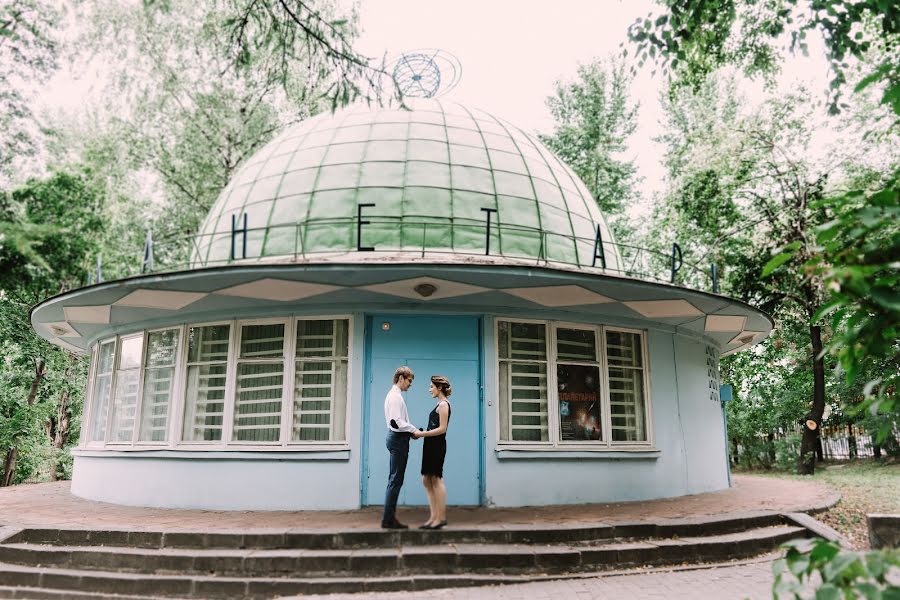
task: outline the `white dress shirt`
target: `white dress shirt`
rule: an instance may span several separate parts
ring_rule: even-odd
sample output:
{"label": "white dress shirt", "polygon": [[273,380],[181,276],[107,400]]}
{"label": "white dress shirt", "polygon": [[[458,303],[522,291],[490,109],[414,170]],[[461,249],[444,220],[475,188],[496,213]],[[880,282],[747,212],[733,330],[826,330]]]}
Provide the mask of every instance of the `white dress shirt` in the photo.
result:
{"label": "white dress shirt", "polygon": [[[414,432],[419,429],[409,422],[407,408],[400,389],[397,385],[393,385],[385,399],[384,409],[386,424],[391,431],[398,432]],[[390,422],[393,418],[399,428],[391,427]]]}

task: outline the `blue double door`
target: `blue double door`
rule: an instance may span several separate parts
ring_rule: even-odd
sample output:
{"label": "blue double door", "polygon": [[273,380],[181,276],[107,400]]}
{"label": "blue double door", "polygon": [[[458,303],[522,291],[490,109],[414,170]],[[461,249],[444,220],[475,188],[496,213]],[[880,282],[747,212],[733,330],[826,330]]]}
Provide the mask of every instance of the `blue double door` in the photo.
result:
{"label": "blue double door", "polygon": [[[420,428],[427,429],[428,416],[436,403],[429,393],[430,376],[443,375],[451,381],[451,416],[447,434],[447,451],[444,467],[444,480],[447,490],[447,503],[451,505],[480,505],[481,455],[482,438],[480,388],[480,321],[477,317],[456,316],[374,315],[367,319],[368,372],[365,379],[366,383],[367,408],[363,425],[366,429],[366,457],[362,482],[364,502],[370,505],[383,504],[388,473],[388,453],[385,446],[386,428],[384,416],[384,398],[392,385],[393,372],[401,365],[409,366],[415,374],[414,383],[405,395],[410,421]],[[402,505],[428,505],[421,481],[422,440],[411,440],[405,480],[398,503]]]}

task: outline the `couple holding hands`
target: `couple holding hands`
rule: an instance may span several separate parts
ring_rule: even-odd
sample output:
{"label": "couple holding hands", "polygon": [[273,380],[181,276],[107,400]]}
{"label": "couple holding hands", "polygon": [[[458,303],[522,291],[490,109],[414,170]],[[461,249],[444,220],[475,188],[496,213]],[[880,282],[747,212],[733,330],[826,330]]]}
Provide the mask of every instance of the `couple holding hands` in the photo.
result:
{"label": "couple holding hands", "polygon": [[403,484],[408,457],[410,439],[424,438],[421,473],[423,484],[429,501],[430,517],[419,529],[439,529],[447,525],[446,514],[446,490],[443,480],[443,465],[446,452],[446,436],[451,410],[448,398],[452,392],[448,378],[438,375],[432,376],[429,391],[438,402],[429,415],[427,431],[419,429],[410,423],[406,405],[402,395],[413,383],[414,375],[410,367],[402,366],[395,370],[392,387],[385,398],[384,411],[388,430],[386,444],[390,457],[388,484],[381,527],[387,529],[405,529],[409,527],[396,519],[396,507],[400,491]]}

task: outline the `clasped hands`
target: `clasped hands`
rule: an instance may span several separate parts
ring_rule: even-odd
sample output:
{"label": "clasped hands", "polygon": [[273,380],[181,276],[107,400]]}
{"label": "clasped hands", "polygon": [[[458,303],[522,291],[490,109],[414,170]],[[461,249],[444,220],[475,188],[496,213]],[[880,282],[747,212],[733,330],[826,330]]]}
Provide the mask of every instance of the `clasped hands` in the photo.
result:
{"label": "clasped hands", "polygon": [[424,437],[425,437],[424,431],[420,430],[412,432],[412,435],[413,439],[418,439]]}

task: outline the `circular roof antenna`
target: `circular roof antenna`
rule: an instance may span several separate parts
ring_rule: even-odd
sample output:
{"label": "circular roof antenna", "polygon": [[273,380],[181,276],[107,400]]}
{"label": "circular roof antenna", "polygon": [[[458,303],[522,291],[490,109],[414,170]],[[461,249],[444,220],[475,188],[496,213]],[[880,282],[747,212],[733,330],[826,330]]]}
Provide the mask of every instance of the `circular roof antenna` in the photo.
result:
{"label": "circular roof antenna", "polygon": [[404,97],[413,98],[432,98],[442,96],[451,91],[458,83],[461,76],[461,66],[459,60],[451,54],[440,49],[428,48],[410,51],[389,62],[388,67],[397,86]]}

